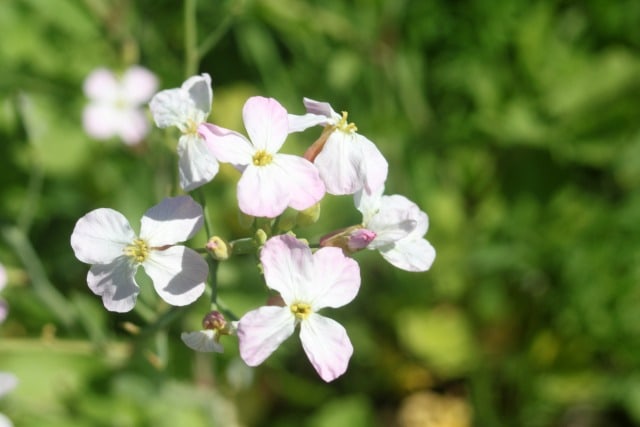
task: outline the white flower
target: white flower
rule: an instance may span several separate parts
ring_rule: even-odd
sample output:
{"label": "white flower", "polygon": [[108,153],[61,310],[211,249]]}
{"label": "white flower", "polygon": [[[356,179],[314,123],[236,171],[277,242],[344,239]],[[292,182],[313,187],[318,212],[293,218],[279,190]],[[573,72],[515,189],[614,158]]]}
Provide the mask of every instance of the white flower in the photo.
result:
{"label": "white flower", "polygon": [[149,105],[156,125],[161,128],[177,126],[182,134],[178,144],[180,186],[186,191],[190,191],[212,180],[219,170],[219,163],[208,148],[204,140],[198,133],[198,126],[206,120],[209,115],[213,98],[210,76],[206,73],[199,76],[193,76],[186,80],[180,88],[164,90],[156,94],[152,99]]}
{"label": "white flower", "polygon": [[325,130],[319,140],[310,147],[305,156],[316,165],[325,184],[327,193],[335,195],[352,194],[361,189],[371,193],[379,190],[385,183],[388,171],[388,166],[387,162],[373,142],[358,133],[355,124],[347,122],[347,113],[337,114],[328,103],[304,98],[303,101],[308,113],[302,116],[289,115],[289,132],[299,132],[315,125],[325,126]]}
{"label": "white flower", "polygon": [[92,265],[87,277],[89,287],[97,295],[102,296],[104,306],[110,311],[127,312],[134,307],[139,290],[135,277],[138,266],[142,265],[146,273],[150,276],[159,295],[169,304],[180,306],[192,303],[204,292],[208,266],[199,254],[193,250],[176,244],[192,237],[203,224],[203,209],[187,195],[165,199],[159,204],[149,209],[142,218],[140,236],[136,236],[126,218],[120,213],[112,209],[104,208],[93,210],[78,220],[71,236],[71,245],[77,258],[81,261]]}
{"label": "white flower", "polygon": [[[0,372],[0,398],[12,390],[17,386],[18,380],[13,374],[4,372]],[[12,427],[13,425],[11,421],[7,417],[0,413],[0,427]]]}
{"label": "white flower", "polygon": [[239,133],[211,124],[205,124],[199,129],[220,161],[230,163],[243,172],[237,187],[237,194],[240,210],[248,215],[273,218],[279,215],[289,206],[297,210],[303,210],[309,208],[321,200],[325,193],[325,188],[317,169],[312,163],[302,157],[278,153],[288,135],[288,116],[286,111],[274,98],[250,97],[243,106],[243,119],[251,141]]}
{"label": "white flower", "polygon": [[428,216],[414,203],[400,195],[383,196],[384,187],[377,192],[372,194],[361,191],[354,195],[355,206],[363,215],[363,227],[375,233],[375,237],[366,247],[370,249],[378,250],[387,261],[398,268],[409,271],[425,271],[430,268],[435,258],[435,248],[423,237],[426,233],[428,228]]}
{"label": "white flower", "polygon": [[238,322],[239,354],[248,365],[255,366],[263,362],[285,340],[292,335],[297,325],[300,324],[300,337],[304,351],[321,378],[328,382],[340,376],[346,371],[353,349],[344,327],[337,322],[321,315],[317,312],[326,307],[336,308],[345,305],[354,299],[359,289],[360,283],[359,266],[353,259],[346,257],[339,248],[328,247],[320,249],[313,254],[307,245],[289,235],[279,235],[268,240],[262,249],[260,257],[267,286],[279,292],[285,306],[264,306],[245,314]]}
{"label": "white flower", "polygon": [[149,130],[149,123],[144,111],[140,107],[148,101],[154,93],[157,87],[157,80],[154,74],[141,66],[134,66],[125,71],[121,78],[117,77],[112,71],[104,68],[97,69],[90,73],[84,81],[83,89],[90,102],[83,110],[83,126],[87,134],[97,139],[108,139],[116,135],[129,145],[137,144],[145,137]]}

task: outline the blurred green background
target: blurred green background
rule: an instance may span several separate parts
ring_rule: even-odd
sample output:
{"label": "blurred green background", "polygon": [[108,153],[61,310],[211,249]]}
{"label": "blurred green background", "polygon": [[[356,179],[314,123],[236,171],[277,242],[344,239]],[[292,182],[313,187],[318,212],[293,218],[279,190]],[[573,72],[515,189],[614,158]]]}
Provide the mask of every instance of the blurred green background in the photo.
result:
{"label": "blurred green background", "polygon": [[[0,401],[0,409],[19,426],[342,426],[454,427],[463,426],[583,427],[640,425],[640,4],[637,0],[530,1],[520,0],[439,1],[433,0],[243,0],[5,0],[0,3],[0,222],[0,261],[9,271],[9,284],[2,294],[12,311],[0,330],[0,370],[15,373],[20,386]],[[158,75],[162,89],[178,87],[197,62],[199,72],[211,73],[214,93],[211,121],[243,132],[240,108],[249,95],[276,97],[291,113],[302,114],[302,96],[330,102],[336,110],[347,110],[361,133],[376,143],[391,165],[386,193],[406,195],[430,215],[429,239],[438,255],[429,273],[399,272],[373,252],[359,253],[363,280],[362,291],[351,305],[325,313],[345,324],[356,350],[345,375],[329,385],[321,382],[310,365],[294,336],[260,367],[250,370],[238,359],[236,338],[226,338],[224,355],[195,354],[180,342],[180,331],[199,329],[207,298],[181,311],[108,313],[86,285],[87,266],[74,258],[68,241],[76,220],[92,209],[107,206],[125,213],[136,229],[142,213],[165,196],[175,178],[177,133],[154,129],[143,145],[131,149],[118,141],[99,142],[86,137],[81,125],[84,78],[99,65],[119,70],[138,62]],[[263,303],[265,294],[252,258],[235,258],[219,267],[220,298],[239,315]],[[247,232],[238,225],[234,173],[225,168],[204,190],[216,233],[226,238],[244,237]],[[360,221],[349,197],[326,197],[320,222],[300,234],[313,240],[325,232]],[[284,150],[298,155],[317,137],[320,128],[291,137]],[[194,36],[207,47],[199,61],[185,62],[185,38]],[[193,243],[200,244],[208,237],[201,233]]]}

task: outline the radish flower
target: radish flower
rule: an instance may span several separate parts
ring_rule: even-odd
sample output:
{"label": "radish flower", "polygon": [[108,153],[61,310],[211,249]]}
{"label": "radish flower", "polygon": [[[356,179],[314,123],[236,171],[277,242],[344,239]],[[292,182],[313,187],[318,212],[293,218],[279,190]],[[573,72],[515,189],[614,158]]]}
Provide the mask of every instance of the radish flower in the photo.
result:
{"label": "radish flower", "polygon": [[141,108],[155,93],[158,83],[155,75],[145,68],[138,66],[132,66],[120,78],[111,71],[105,68],[99,68],[90,73],[84,81],[83,89],[90,102],[83,110],[83,126],[88,135],[94,138],[102,140],[117,136],[128,145],[134,145],[140,142],[147,134],[149,130],[149,123],[145,113]]}
{"label": "radish flower", "polygon": [[[435,258],[435,248],[423,237],[426,233],[428,228],[428,216],[417,205],[401,195],[383,196],[384,187],[375,193],[370,195],[362,190],[354,195],[355,206],[363,215],[363,228],[373,233],[375,237],[365,246],[369,249],[378,250],[387,261],[398,268],[415,272],[429,270]],[[357,240],[358,236],[353,236]]]}
{"label": "radish flower", "polygon": [[373,142],[356,132],[357,128],[354,124],[347,121],[348,113],[344,112],[340,115],[334,111],[329,103],[303,98],[307,112],[304,116],[289,115],[289,132],[296,132],[302,131],[312,126],[319,125],[326,126],[322,135],[306,152],[304,156],[316,165],[329,194],[338,195],[352,194],[362,189],[369,193],[375,192],[384,185],[388,172],[388,163]]}
{"label": "radish flower", "polygon": [[168,304],[182,306],[192,303],[204,292],[208,266],[199,254],[193,250],[176,244],[192,237],[203,224],[203,212],[201,207],[188,196],[165,199],[159,204],[149,209],[142,218],[140,236],[136,236],[128,221],[120,212],[106,208],[93,210],[78,220],[71,236],[71,245],[77,258],[81,261],[92,265],[87,276],[88,287],[97,295],[101,295],[106,310],[118,312],[128,312],[134,307],[139,290],[135,277],[138,267],[142,266],[153,282],[156,291]]}
{"label": "radish flower", "polygon": [[278,153],[288,135],[289,124],[287,112],[274,98],[250,97],[243,107],[243,118],[250,140],[239,133],[210,124],[202,124],[199,129],[217,158],[222,162],[229,162],[242,172],[237,189],[237,194],[240,210],[246,214],[253,216],[274,218],[279,215],[288,207],[298,210],[304,210],[314,205],[324,196],[325,187],[315,166],[307,160],[297,156]]}
{"label": "radish flower", "polygon": [[307,245],[289,235],[280,235],[267,240],[260,255],[267,286],[279,292],[285,306],[265,306],[249,312],[239,320],[237,333],[241,358],[250,366],[258,366],[285,340],[292,335],[296,327],[300,325],[300,337],[304,351],[321,378],[328,382],[342,375],[346,370],[353,351],[352,345],[343,326],[333,320],[317,313],[325,307],[337,308],[345,305],[354,299],[359,289],[360,283],[359,266],[353,259],[346,257],[340,249],[331,247],[320,249],[313,254]]}
{"label": "radish flower", "polygon": [[186,191],[190,191],[212,180],[220,168],[217,160],[211,153],[202,137],[198,133],[198,126],[206,120],[210,113],[213,96],[210,76],[206,73],[199,76],[193,76],[186,80],[180,88],[164,90],[156,94],[151,100],[149,105],[156,125],[161,128],[177,126],[182,134],[179,140],[177,150],[179,157],[179,175],[181,187]]}

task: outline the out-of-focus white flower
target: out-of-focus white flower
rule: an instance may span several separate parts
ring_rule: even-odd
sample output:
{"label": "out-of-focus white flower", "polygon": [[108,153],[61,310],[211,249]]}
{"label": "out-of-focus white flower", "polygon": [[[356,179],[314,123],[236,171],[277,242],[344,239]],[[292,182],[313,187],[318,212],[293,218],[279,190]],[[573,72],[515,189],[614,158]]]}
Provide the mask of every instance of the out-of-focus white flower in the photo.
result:
{"label": "out-of-focus white flower", "polygon": [[386,180],[388,171],[388,163],[373,142],[357,132],[357,127],[352,123],[348,123],[346,111],[341,114],[336,113],[328,103],[304,98],[303,101],[307,111],[306,115],[289,115],[289,132],[295,132],[302,131],[312,126],[319,125],[326,126],[322,136],[305,152],[305,157],[316,165],[325,184],[327,193],[335,195],[353,194],[362,189],[369,193],[377,191],[383,186]]}
{"label": "out-of-focus white flower", "polygon": [[[16,376],[10,373],[4,372],[0,372],[0,398],[15,388],[18,384],[18,380]],[[0,427],[13,427],[12,422],[4,415],[0,413]]]}
{"label": "out-of-focus white flower", "polygon": [[159,204],[149,209],[142,218],[140,236],[136,236],[128,221],[120,212],[106,208],[93,210],[78,220],[71,236],[71,245],[77,258],[81,261],[92,265],[87,276],[88,285],[95,294],[102,296],[104,307],[111,311],[128,312],[134,307],[139,290],[134,276],[140,264],[152,279],[156,292],[169,304],[183,306],[192,303],[204,292],[208,266],[199,254],[192,249],[176,244],[193,237],[203,223],[203,212],[201,207],[187,195],[173,198],[166,198]]}
{"label": "out-of-focus white flower", "polygon": [[90,73],[85,80],[83,86],[84,92],[91,102],[83,110],[83,125],[86,132],[92,137],[102,140],[116,136],[129,145],[137,144],[147,135],[150,126],[144,111],[141,107],[149,100],[156,90],[158,82],[154,74],[140,66],[134,66],[126,70],[119,78],[110,70],[103,68],[99,68]]}
{"label": "out-of-focus white flower", "polygon": [[288,135],[288,116],[286,111],[274,98],[250,97],[243,107],[243,118],[250,140],[236,132],[207,123],[200,126],[200,131],[219,160],[233,164],[242,174],[237,186],[237,194],[240,210],[248,215],[273,218],[281,214],[288,206],[300,211],[312,207],[325,195],[325,188],[317,169],[312,163],[302,157],[278,153]]}
{"label": "out-of-focus white flower", "polygon": [[180,88],[164,90],[154,95],[149,104],[156,125],[161,128],[176,126],[182,134],[179,139],[177,150],[179,157],[179,174],[181,187],[186,191],[190,191],[212,180],[219,170],[218,161],[208,148],[204,140],[198,133],[198,126],[206,120],[210,113],[213,97],[210,75],[205,73],[198,76],[192,76],[185,81]]}
{"label": "out-of-focus white flower", "polygon": [[[375,237],[365,246],[369,249],[378,250],[387,261],[398,268],[409,271],[427,271],[431,266],[436,257],[435,248],[423,237],[426,233],[428,228],[428,216],[417,205],[401,195],[383,196],[384,187],[371,195],[361,190],[354,195],[355,206],[363,215],[363,225],[364,229],[371,231]],[[354,236],[358,240],[358,236]]]}
{"label": "out-of-focus white flower", "polygon": [[340,376],[346,371],[353,348],[345,329],[337,322],[317,313],[325,307],[337,308],[346,305],[355,298],[360,286],[360,273],[358,265],[353,259],[346,257],[339,248],[327,247],[312,253],[309,246],[289,235],[279,235],[268,240],[262,249],[260,257],[267,286],[279,292],[285,306],[268,305],[246,313],[238,322],[238,332],[240,355],[249,366],[257,366],[273,353],[282,342],[292,335],[297,325],[300,324],[300,337],[304,351],[321,378],[328,382]]}

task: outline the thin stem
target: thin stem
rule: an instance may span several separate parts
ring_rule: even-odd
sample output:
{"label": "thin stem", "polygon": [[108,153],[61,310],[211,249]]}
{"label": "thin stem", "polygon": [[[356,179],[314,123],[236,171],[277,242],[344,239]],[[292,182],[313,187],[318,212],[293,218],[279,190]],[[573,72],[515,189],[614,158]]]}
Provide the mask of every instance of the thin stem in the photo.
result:
{"label": "thin stem", "polygon": [[215,46],[224,35],[231,27],[233,20],[233,15],[229,13],[225,17],[221,23],[204,39],[197,50],[198,60],[202,59],[209,51],[215,47]]}
{"label": "thin stem", "polygon": [[184,33],[185,65],[185,77],[189,77],[197,73],[199,64],[199,60],[197,42],[197,31],[196,14],[197,10],[196,5],[196,0],[185,0],[184,15]]}

